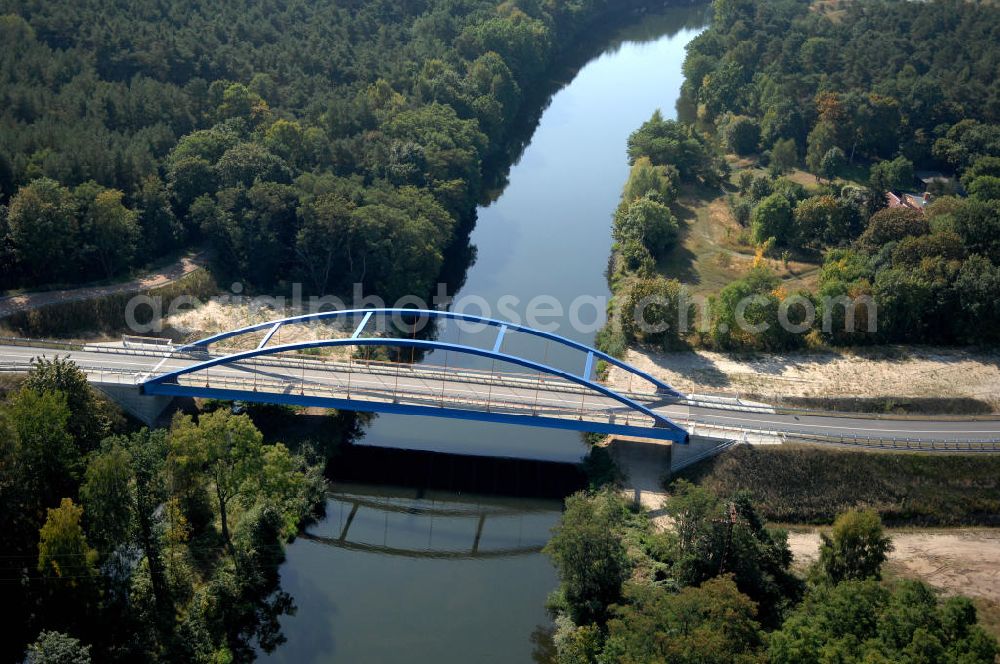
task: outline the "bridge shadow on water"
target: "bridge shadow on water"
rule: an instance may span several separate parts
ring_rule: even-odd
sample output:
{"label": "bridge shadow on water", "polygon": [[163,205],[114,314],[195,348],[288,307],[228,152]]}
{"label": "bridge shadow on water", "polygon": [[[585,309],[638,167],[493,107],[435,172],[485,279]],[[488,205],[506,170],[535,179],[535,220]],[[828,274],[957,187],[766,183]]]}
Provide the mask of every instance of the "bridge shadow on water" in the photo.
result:
{"label": "bridge shadow on water", "polygon": [[447,453],[377,447],[346,443],[328,465],[327,476],[333,481],[395,486],[415,489],[419,498],[424,491],[440,491],[526,498],[561,499],[587,486],[586,478],[580,465],[547,461],[462,455]]}

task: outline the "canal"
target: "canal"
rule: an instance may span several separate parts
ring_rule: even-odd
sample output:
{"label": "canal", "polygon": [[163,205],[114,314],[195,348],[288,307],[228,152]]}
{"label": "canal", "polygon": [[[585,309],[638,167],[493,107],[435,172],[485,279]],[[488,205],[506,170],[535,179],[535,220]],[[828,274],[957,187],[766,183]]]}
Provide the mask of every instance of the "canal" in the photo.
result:
{"label": "canal", "polygon": [[[302,664],[325,662],[522,662],[543,661],[549,621],[543,605],[558,581],[549,562],[540,551],[560,513],[561,501],[475,495],[337,482],[328,497],[327,517],[289,547],[281,573],[282,589],[293,596],[298,612],[280,619],[287,642],[261,660]],[[605,274],[611,241],[609,225],[628,171],[625,149],[627,137],[659,107],[670,118],[681,87],[684,46],[705,27],[709,15],[707,6],[666,9],[618,32],[553,95],[521,156],[510,170],[505,187],[492,203],[480,208],[471,240],[478,253],[455,300],[468,312],[506,318],[562,308],[562,315],[547,316],[559,334],[590,344],[604,314],[602,303],[609,295]],[[577,462],[587,449],[578,433],[421,418],[379,416],[367,427],[360,444],[382,447],[564,462]],[[548,348],[523,349],[563,369],[577,358],[548,356]],[[567,325],[569,306],[580,297],[589,302],[577,308],[582,325]],[[440,339],[460,341],[461,329],[441,328]],[[425,362],[451,361],[431,356]]]}

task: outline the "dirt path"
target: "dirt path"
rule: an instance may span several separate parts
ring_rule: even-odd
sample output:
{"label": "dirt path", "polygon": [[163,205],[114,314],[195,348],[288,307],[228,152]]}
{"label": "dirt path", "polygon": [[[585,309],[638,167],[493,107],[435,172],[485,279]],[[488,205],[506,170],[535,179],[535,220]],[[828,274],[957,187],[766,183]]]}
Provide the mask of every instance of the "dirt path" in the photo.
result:
{"label": "dirt path", "polygon": [[86,300],[121,293],[139,292],[168,285],[205,266],[207,262],[205,252],[192,252],[180,258],[177,262],[136,279],[125,282],[100,286],[95,286],[31,293],[0,297],[0,318],[21,311],[30,310],[52,304]]}
{"label": "dirt path", "polygon": [[[983,598],[1000,603],[1000,530],[981,529],[934,531],[890,531],[895,549],[890,555],[889,563],[900,575],[919,579],[950,594],[959,594]],[[789,533],[789,543],[797,565],[805,565],[818,558],[819,531]]]}

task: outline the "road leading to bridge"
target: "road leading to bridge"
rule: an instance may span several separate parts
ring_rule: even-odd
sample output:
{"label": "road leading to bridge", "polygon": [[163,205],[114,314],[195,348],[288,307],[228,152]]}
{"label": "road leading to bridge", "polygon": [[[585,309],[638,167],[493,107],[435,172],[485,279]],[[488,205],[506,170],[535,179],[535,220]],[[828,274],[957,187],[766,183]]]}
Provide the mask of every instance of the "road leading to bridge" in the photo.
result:
{"label": "road leading to bridge", "polygon": [[[313,404],[327,397],[356,403],[358,410],[370,410],[373,403],[488,412],[516,417],[536,417],[579,422],[579,428],[606,423],[649,429],[652,419],[608,397],[562,379],[523,373],[497,373],[420,365],[324,360],[311,356],[282,356],[257,358],[230,365],[221,365],[179,377],[178,388],[196,388],[205,394],[262,401]],[[838,444],[946,450],[981,449],[1000,451],[1000,419],[976,420],[948,419],[882,419],[857,415],[833,415],[790,411],[773,412],[759,406],[713,405],[661,397],[652,393],[634,392],[626,395],[656,412],[686,427],[696,436],[764,442],[799,440]],[[74,360],[96,384],[137,386],[153,376],[189,367],[210,358],[208,354],[190,355],[150,348],[124,348],[121,344],[61,346],[22,341],[15,345],[0,341],[0,369],[25,370],[33,357],[60,355]]]}

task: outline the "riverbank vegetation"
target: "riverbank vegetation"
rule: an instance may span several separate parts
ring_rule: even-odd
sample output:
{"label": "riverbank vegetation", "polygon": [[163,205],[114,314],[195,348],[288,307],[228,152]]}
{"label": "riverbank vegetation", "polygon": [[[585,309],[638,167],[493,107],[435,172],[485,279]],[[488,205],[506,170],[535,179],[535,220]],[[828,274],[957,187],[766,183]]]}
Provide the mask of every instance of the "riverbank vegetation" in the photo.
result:
{"label": "riverbank vegetation", "polygon": [[0,289],[108,278],[145,264],[183,245],[211,244],[220,274],[240,279],[254,289],[274,289],[286,280],[299,280],[314,294],[343,294],[356,282],[390,302],[402,294],[428,292],[441,270],[447,248],[481,196],[483,161],[500,159],[525,95],[539,85],[557,55],[600,15],[625,12],[643,3],[587,0],[559,3],[438,0],[405,4],[386,1],[252,7],[229,1],[202,8],[168,4],[136,10],[112,4],[80,8],[70,2],[6,3],[0,13],[3,133],[0,139],[0,236]]}
{"label": "riverbank vegetation", "polygon": [[[694,344],[721,350],[785,350],[810,346],[885,343],[993,343],[1000,325],[1000,256],[993,240],[1000,230],[1000,109],[992,63],[1000,13],[996,7],[941,0],[916,5],[898,0],[863,3],[762,2],[754,0],[716,0],[713,25],[688,45],[679,121],[664,120],[659,112],[629,140],[629,160],[697,184],[672,201],[672,218],[644,232],[647,252],[618,232],[610,271],[621,317],[601,338],[611,351],[638,342],[665,349]],[[691,251],[692,220],[712,209],[733,221],[723,242],[730,250],[707,247],[733,279],[696,308],[677,305],[687,296],[706,290],[699,283],[710,268]],[[647,335],[628,323],[635,304],[651,294],[659,295],[672,306],[648,312],[647,322],[668,324],[665,332]],[[751,325],[767,323],[761,332],[736,323],[737,303],[754,297],[744,316]],[[889,207],[889,194],[916,193],[909,206]],[[781,312],[802,332],[787,333],[778,322]],[[844,300],[859,301],[852,317],[845,315]],[[635,188],[630,176],[622,206]],[[742,274],[732,275],[732,262],[740,262]],[[939,58],[944,45],[955,57]]]}
{"label": "riverbank vegetation", "polygon": [[22,337],[46,338],[67,336],[81,338],[93,335],[112,335],[130,331],[126,314],[136,295],[148,298],[151,303],[158,302],[163,311],[157,311],[151,306],[138,306],[131,312],[136,323],[142,326],[149,326],[158,313],[167,314],[172,303],[179,302],[181,297],[192,298],[196,301],[204,301],[217,294],[220,288],[209,270],[199,269],[169,284],[137,293],[117,293],[88,299],[56,303],[25,311],[17,311],[3,318],[0,327]]}
{"label": "riverbank vegetation", "polygon": [[561,584],[549,603],[558,621],[555,642],[559,664],[601,664],[660,661],[701,663],[710,662],[900,662],[961,661],[991,664],[998,653],[997,642],[977,624],[977,611],[965,597],[940,598],[920,581],[881,580],[882,567],[892,546],[875,512],[848,511],[838,516],[830,535],[823,535],[819,559],[803,580],[791,573],[792,558],[785,532],[768,527],[747,493],[721,495],[680,481],[664,508],[672,523],[664,530],[654,528],[647,513],[634,513],[614,491],[575,495],[567,501],[566,511],[546,549],[560,574]]}
{"label": "riverbank vegetation", "polygon": [[759,501],[762,515],[769,520],[785,523],[829,524],[838,513],[851,508],[874,509],[887,524],[921,526],[1000,525],[1000,458],[990,455],[931,455],[831,450],[808,446],[781,445],[770,447],[741,446],[683,471],[681,476],[722,495],[743,491],[751,492]]}
{"label": "riverbank vegetation", "polygon": [[[95,661],[247,661],[258,647],[267,652],[282,641],[277,617],[294,609],[291,598],[279,589],[277,573],[285,545],[322,504],[325,488],[321,462],[305,444],[295,452],[280,443],[267,443],[247,415],[235,415],[227,408],[176,416],[169,430],[132,429],[90,386],[72,362],[58,360],[38,362],[26,379],[6,394],[0,407],[0,536],[3,552],[0,569],[9,619],[0,642],[4,660],[17,661],[32,640],[31,652],[53,648],[87,654]],[[86,658],[32,661],[92,661]]]}

